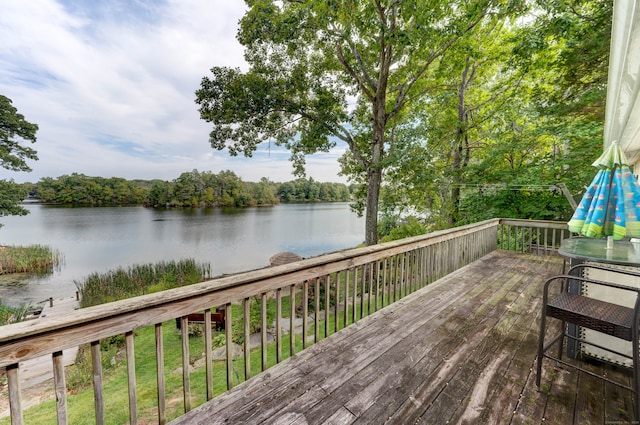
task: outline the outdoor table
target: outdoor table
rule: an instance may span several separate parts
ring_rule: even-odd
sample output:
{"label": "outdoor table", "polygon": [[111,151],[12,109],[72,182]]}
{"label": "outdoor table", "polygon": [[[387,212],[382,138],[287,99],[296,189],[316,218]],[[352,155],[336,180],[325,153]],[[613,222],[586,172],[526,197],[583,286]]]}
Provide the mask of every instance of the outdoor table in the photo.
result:
{"label": "outdoor table", "polygon": [[628,241],[614,241],[611,248],[607,249],[607,240],[603,238],[602,239],[586,238],[570,238],[561,241],[561,245],[558,251],[560,255],[569,258],[571,266],[577,264],[587,261],[602,263],[636,267],[640,267],[640,243],[632,243]]}
{"label": "outdoor table", "polygon": [[[622,266],[625,268],[640,268],[640,242],[618,241],[613,241],[607,249],[608,242],[606,238],[579,238],[571,238],[562,240],[558,253],[569,260],[571,266],[587,262],[603,263],[609,265],[613,268]],[[575,357],[580,349],[576,340],[569,340],[567,343],[567,354],[572,357]],[[569,325],[569,333],[575,336],[579,335],[580,331],[575,325]],[[582,293],[582,287],[570,285],[570,291],[576,293]],[[637,282],[617,282],[637,287]],[[588,341],[597,342],[602,343],[597,336],[595,341],[593,337],[588,337]]]}

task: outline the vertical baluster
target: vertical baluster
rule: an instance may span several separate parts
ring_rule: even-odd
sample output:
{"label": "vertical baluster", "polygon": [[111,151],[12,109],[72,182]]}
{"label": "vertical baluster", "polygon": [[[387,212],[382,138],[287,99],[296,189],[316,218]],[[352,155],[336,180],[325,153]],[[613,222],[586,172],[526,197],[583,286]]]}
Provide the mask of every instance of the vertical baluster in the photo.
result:
{"label": "vertical baluster", "polygon": [[367,280],[365,264],[360,267],[361,272],[360,281],[360,318],[361,320],[364,316],[365,297],[366,289],[366,278]]}
{"label": "vertical baluster", "polygon": [[371,297],[373,294],[373,263],[370,262],[362,266],[364,270],[363,272],[366,276],[367,296],[367,316],[371,315],[372,300]]}
{"label": "vertical baluster", "polygon": [[545,249],[548,249],[549,246],[548,241],[548,228],[545,228],[544,231],[544,241]]}
{"label": "vertical baluster", "polygon": [[414,268],[415,272],[414,284],[415,292],[423,286],[422,274],[423,266],[423,254],[424,248],[419,248],[415,253],[415,264]]}
{"label": "vertical baluster", "polygon": [[232,315],[232,305],[229,303],[227,303],[224,308],[225,320],[225,334],[226,356],[226,365],[227,385],[227,389],[231,389],[233,386],[233,373],[232,342],[233,344],[232,337],[233,328],[232,323],[233,318]]}
{"label": "vertical baluster", "polygon": [[22,425],[24,424],[21,399],[21,391],[19,377],[19,364],[15,363],[6,367],[7,380],[8,384],[9,399],[11,423],[13,425]]}
{"label": "vertical baluster", "polygon": [[125,341],[127,364],[128,387],[129,399],[129,406],[130,424],[133,425],[137,424],[137,405],[136,382],[135,360],[134,343],[134,335],[132,331],[125,332]]}
{"label": "vertical baluster", "polygon": [[407,275],[406,271],[408,260],[408,256],[409,254],[405,252],[405,253],[400,254],[400,298],[406,297],[407,293]]}
{"label": "vertical baluster", "polygon": [[186,316],[180,318],[181,324],[181,336],[182,358],[183,387],[183,403],[185,412],[191,411],[190,400],[190,380],[189,367],[190,365],[189,360],[190,356],[188,338],[188,319]]}
{"label": "vertical baluster", "polygon": [[421,265],[420,282],[420,286],[423,287],[428,283],[428,255],[429,247],[423,247],[421,251]]}
{"label": "vertical baluster", "polygon": [[[389,305],[391,297],[390,282],[391,281],[388,275],[389,256],[384,258],[383,269],[383,307]],[[384,296],[386,292],[386,301],[385,303]]]}
{"label": "vertical baluster", "polygon": [[438,279],[439,278],[440,268],[440,260],[438,254],[438,253],[440,249],[441,243],[435,243],[437,244],[431,246],[432,269],[432,273],[431,280],[432,282]]}
{"label": "vertical baluster", "polygon": [[356,322],[357,303],[357,287],[358,283],[357,278],[357,268],[353,268],[349,271],[353,273],[352,295],[352,320],[351,322],[352,324]]}
{"label": "vertical baluster", "polygon": [[93,378],[94,399],[95,419],[97,425],[104,425],[105,421],[104,416],[104,399],[102,373],[101,353],[100,342],[94,340],[91,344],[92,372]]}
{"label": "vertical baluster", "polygon": [[365,265],[367,272],[367,292],[368,290],[367,299],[367,315],[370,315],[372,311],[372,306],[373,284],[373,264],[374,263],[370,262]]}
{"label": "vertical baluster", "polygon": [[415,291],[416,290],[415,285],[415,281],[416,281],[415,277],[416,257],[417,253],[415,249],[409,252],[409,293],[411,293]]}
{"label": "vertical baluster", "polygon": [[302,341],[303,349],[307,349],[308,327],[308,297],[309,283],[307,279],[303,283],[302,303],[303,315],[302,319],[303,323],[302,328]]}
{"label": "vertical baluster", "polygon": [[63,353],[61,350],[56,352],[52,353],[53,369],[54,390],[56,397],[56,402],[57,420],[59,425],[67,424],[67,413],[66,390],[66,386],[64,370]]}
{"label": "vertical baluster", "polygon": [[350,274],[348,269],[343,271],[344,278],[345,282],[344,287],[344,297],[343,304],[344,302],[343,321],[344,326],[345,328],[348,324],[348,320],[349,300],[349,280]]}
{"label": "vertical baluster", "polygon": [[339,311],[340,299],[339,301],[340,293],[340,277],[341,275],[339,271],[335,273],[336,280],[335,278],[335,287],[334,310],[334,333],[339,331]]}
{"label": "vertical baluster", "polygon": [[212,356],[212,326],[211,309],[207,308],[204,312],[204,335],[205,369],[206,397],[207,401],[213,399],[213,379]]}
{"label": "vertical baluster", "polygon": [[320,280],[317,276],[314,281],[314,343],[317,343],[319,339],[319,325],[320,303]]}
{"label": "vertical baluster", "polygon": [[331,279],[329,275],[325,275],[324,278],[325,285],[324,302],[324,334],[325,338],[329,335],[329,331],[330,303]]}
{"label": "vertical baluster", "polygon": [[282,299],[281,288],[278,288],[276,292],[276,362],[279,363],[282,361],[282,331],[281,327],[282,305]]}
{"label": "vertical baluster", "polygon": [[250,298],[245,298],[243,303],[244,307],[244,366],[245,380],[249,379],[251,376],[250,353],[251,349],[250,332],[250,322],[251,318],[250,311]]}
{"label": "vertical baluster", "polygon": [[291,285],[290,288],[290,333],[289,331],[290,337],[290,357],[294,356],[295,352],[295,344],[296,338],[295,340],[296,326],[295,322],[296,316],[296,310],[295,306],[296,294],[295,285]]}
{"label": "vertical baluster", "polygon": [[437,244],[433,246],[432,259],[433,257],[433,273],[432,280],[437,280],[440,276],[440,256],[436,254],[440,251],[442,244],[443,243],[439,242]]}
{"label": "vertical baluster", "polygon": [[394,304],[399,298],[398,293],[398,289],[399,263],[400,262],[399,258],[399,254],[394,256],[393,255],[392,265],[393,273],[392,271],[393,281],[393,293],[394,291],[393,299]]}
{"label": "vertical baluster", "polygon": [[404,253],[405,261],[404,259],[405,264],[403,268],[404,269],[405,291],[405,295],[407,295],[414,291],[414,280],[415,254],[415,250],[411,250]]}
{"label": "vertical baluster", "polygon": [[375,293],[374,310],[377,311],[379,310],[379,304],[381,300],[379,300],[380,296],[380,260],[376,260],[375,263]]}
{"label": "vertical baluster", "polygon": [[164,361],[164,356],[163,333],[162,322],[155,325],[156,362],[157,370],[157,381],[158,421],[159,425],[162,425],[166,424],[166,403],[165,384]]}
{"label": "vertical baluster", "polygon": [[261,352],[261,363],[262,371],[265,371],[267,368],[267,313],[267,295],[264,291],[261,295]]}

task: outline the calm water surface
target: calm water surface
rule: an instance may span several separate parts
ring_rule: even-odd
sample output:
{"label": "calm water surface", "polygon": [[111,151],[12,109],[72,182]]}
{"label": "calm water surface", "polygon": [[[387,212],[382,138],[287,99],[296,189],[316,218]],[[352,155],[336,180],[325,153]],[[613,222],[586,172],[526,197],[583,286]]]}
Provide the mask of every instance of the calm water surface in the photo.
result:
{"label": "calm water surface", "polygon": [[291,251],[306,257],[356,246],[364,240],[364,219],[351,212],[348,203],[325,203],[321,204],[284,204],[273,207],[230,209],[215,208],[174,210],[137,207],[74,208],[27,204],[30,215],[3,217],[0,221],[4,226],[0,230],[0,245],[19,245],[42,244],[58,250],[64,255],[64,263],[61,269],[46,277],[32,278],[19,285],[0,285],[0,298],[9,303],[38,302],[49,297],[73,295],[76,289],[73,280],[80,280],[92,272],[103,272],[122,266],[188,258],[210,264],[213,276],[259,268],[269,265],[269,257],[281,251]]}

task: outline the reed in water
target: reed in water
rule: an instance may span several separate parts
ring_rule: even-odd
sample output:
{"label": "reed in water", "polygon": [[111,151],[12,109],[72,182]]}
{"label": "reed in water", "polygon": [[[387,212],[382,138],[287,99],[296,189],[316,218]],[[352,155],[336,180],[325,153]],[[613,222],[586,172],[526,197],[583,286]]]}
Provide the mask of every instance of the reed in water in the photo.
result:
{"label": "reed in water", "polygon": [[152,264],[133,265],[127,268],[122,267],[103,273],[92,273],[83,280],[74,282],[80,294],[80,307],[86,307],[101,304],[168,289],[194,284],[210,278],[211,268],[209,264],[199,263],[192,259],[184,259],[179,261],[165,261]]}
{"label": "reed in water", "polygon": [[57,250],[52,249],[48,246],[35,244],[28,246],[4,246],[0,247],[0,274],[23,273],[42,274],[51,273],[54,269],[62,264],[63,260],[62,254]]}

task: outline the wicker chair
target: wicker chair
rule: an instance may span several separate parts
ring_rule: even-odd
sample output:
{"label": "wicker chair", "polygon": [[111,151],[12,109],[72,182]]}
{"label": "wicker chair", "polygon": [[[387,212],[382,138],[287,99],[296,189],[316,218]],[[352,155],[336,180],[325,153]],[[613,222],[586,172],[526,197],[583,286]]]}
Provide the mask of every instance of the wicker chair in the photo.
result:
{"label": "wicker chair", "polygon": [[[540,390],[542,363],[545,357],[565,365],[629,390],[633,392],[635,420],[640,420],[639,341],[640,288],[632,287],[613,282],[605,282],[584,277],[584,270],[591,268],[601,270],[618,275],[634,276],[640,279],[640,273],[632,271],[607,267],[590,263],[573,266],[567,274],[552,277],[545,282],[544,286],[542,312],[538,350],[536,384]],[[580,367],[576,364],[562,360],[563,345],[566,338],[574,340],[581,344],[587,344],[628,359],[632,360],[633,380],[631,387]],[[586,340],[579,335],[573,335],[567,332],[568,324],[590,329],[631,342],[632,347],[631,356],[612,349]],[[582,289],[585,283],[623,290],[635,298],[632,308],[605,301],[587,296]],[[547,318],[554,318],[562,322],[560,333],[545,344],[545,338]],[[546,352],[557,342],[559,345],[557,358]],[[555,294],[551,300],[550,292],[553,288]]]}

